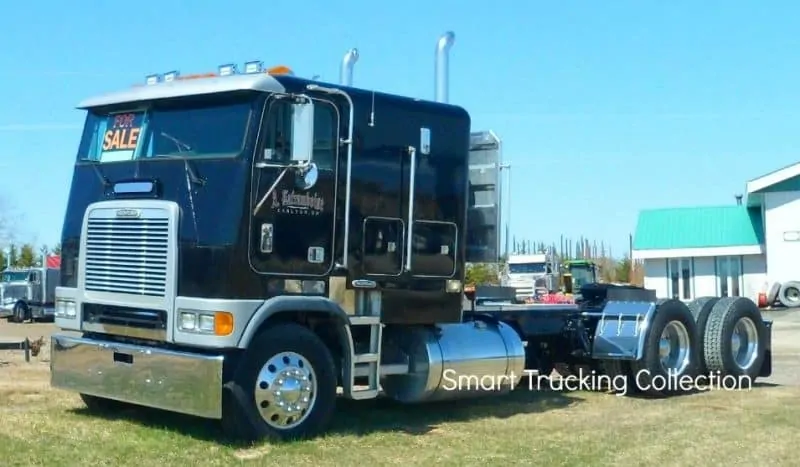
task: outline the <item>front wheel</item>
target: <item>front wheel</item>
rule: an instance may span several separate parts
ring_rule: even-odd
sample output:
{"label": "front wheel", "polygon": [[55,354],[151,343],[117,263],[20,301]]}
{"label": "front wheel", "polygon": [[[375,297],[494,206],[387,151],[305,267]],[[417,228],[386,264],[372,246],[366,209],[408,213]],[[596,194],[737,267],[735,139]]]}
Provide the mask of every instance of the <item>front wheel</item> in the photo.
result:
{"label": "front wheel", "polygon": [[22,302],[17,302],[14,306],[12,311],[12,315],[8,320],[15,323],[23,323],[28,317],[28,310],[26,305]]}
{"label": "front wheel", "polygon": [[234,379],[228,386],[233,396],[223,408],[222,425],[228,435],[239,440],[254,441],[265,439],[289,440],[313,437],[326,429],[334,413],[337,387],[336,368],[331,352],[322,340],[308,328],[292,323],[287,323],[268,328],[257,336],[246,352]]}

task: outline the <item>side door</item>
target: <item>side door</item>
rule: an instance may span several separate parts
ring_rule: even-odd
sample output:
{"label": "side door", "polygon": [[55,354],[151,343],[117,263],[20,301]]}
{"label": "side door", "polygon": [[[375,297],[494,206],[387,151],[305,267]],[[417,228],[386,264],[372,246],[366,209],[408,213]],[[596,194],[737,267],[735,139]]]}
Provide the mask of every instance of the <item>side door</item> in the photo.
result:
{"label": "side door", "polygon": [[29,300],[33,303],[40,303],[43,301],[42,292],[42,281],[41,274],[37,271],[34,270],[29,273],[28,281],[30,285],[30,291],[31,289]]}
{"label": "side door", "polygon": [[[365,275],[392,277],[404,275],[416,278],[451,278],[456,271],[458,229],[447,208],[441,205],[444,199],[453,199],[457,194],[457,185],[452,183],[452,172],[447,164],[438,164],[429,157],[422,155],[416,147],[409,151],[404,148],[393,148],[382,153],[382,159],[395,163],[396,183],[383,182],[383,189],[395,189],[400,197],[399,209],[382,209],[382,214],[364,217],[362,229],[363,235],[362,241],[363,263]],[[419,148],[426,143],[420,142]]]}
{"label": "side door", "polygon": [[[335,102],[314,97],[314,129],[312,170],[316,174],[308,174],[289,167],[292,130],[291,102],[287,99],[272,97],[267,101],[258,148],[252,169],[249,252],[250,265],[257,273],[293,276],[320,276],[329,273],[333,266],[336,213],[340,113]],[[309,186],[304,183],[315,178],[315,182]]]}

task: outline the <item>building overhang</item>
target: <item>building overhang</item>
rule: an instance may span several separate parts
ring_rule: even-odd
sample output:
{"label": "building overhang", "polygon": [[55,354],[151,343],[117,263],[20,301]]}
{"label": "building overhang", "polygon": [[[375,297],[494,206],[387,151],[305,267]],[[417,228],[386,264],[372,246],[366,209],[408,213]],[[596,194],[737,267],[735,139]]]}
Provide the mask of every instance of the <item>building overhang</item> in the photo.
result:
{"label": "building overhang", "polygon": [[800,177],[800,163],[796,163],[780,169],[779,169],[747,182],[746,189],[747,206],[751,207],[760,206],[763,202],[763,196],[765,192],[774,191],[787,191],[787,184],[796,185],[792,180]]}
{"label": "building overhang", "polygon": [[733,246],[717,247],[695,248],[663,249],[641,250],[632,250],[632,256],[634,260],[679,258],[690,257],[708,257],[725,256],[756,255],[765,254],[766,250],[764,245],[745,245],[743,246]]}

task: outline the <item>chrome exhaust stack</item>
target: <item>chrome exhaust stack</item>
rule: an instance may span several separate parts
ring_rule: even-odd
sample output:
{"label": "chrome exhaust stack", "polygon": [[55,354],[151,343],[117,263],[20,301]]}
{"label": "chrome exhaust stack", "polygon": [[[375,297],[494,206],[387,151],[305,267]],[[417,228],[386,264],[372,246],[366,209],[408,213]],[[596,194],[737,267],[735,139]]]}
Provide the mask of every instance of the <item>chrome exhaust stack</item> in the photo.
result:
{"label": "chrome exhaust stack", "polygon": [[352,86],[353,76],[353,68],[359,57],[359,51],[355,48],[351,48],[344,56],[342,60],[340,72],[340,84],[346,86]]}
{"label": "chrome exhaust stack", "polygon": [[449,101],[449,51],[455,40],[455,35],[452,31],[448,31],[439,38],[436,49],[435,74],[435,102],[446,103]]}

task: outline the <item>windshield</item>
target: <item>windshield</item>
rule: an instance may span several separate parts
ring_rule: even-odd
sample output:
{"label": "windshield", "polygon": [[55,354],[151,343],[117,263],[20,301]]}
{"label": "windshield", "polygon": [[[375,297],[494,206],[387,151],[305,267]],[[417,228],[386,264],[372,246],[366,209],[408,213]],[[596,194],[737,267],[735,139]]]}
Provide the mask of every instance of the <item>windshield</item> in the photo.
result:
{"label": "windshield", "polygon": [[570,270],[573,279],[573,287],[578,288],[589,283],[594,282],[594,278],[591,270],[584,266],[580,267],[573,266]]}
{"label": "windshield", "polygon": [[519,263],[517,264],[509,264],[508,266],[510,274],[544,274],[546,270],[546,263]]}
{"label": "windshield", "polygon": [[29,273],[26,271],[21,271],[11,272],[7,271],[2,273],[2,282],[23,281],[27,281]]}
{"label": "windshield", "polygon": [[160,102],[153,106],[143,109],[127,109],[120,111],[101,113],[89,110],[77,160],[91,160],[106,163],[164,156],[225,158],[238,156],[244,149],[251,114],[253,98],[216,97],[215,101],[205,100],[188,104],[185,100]]}

